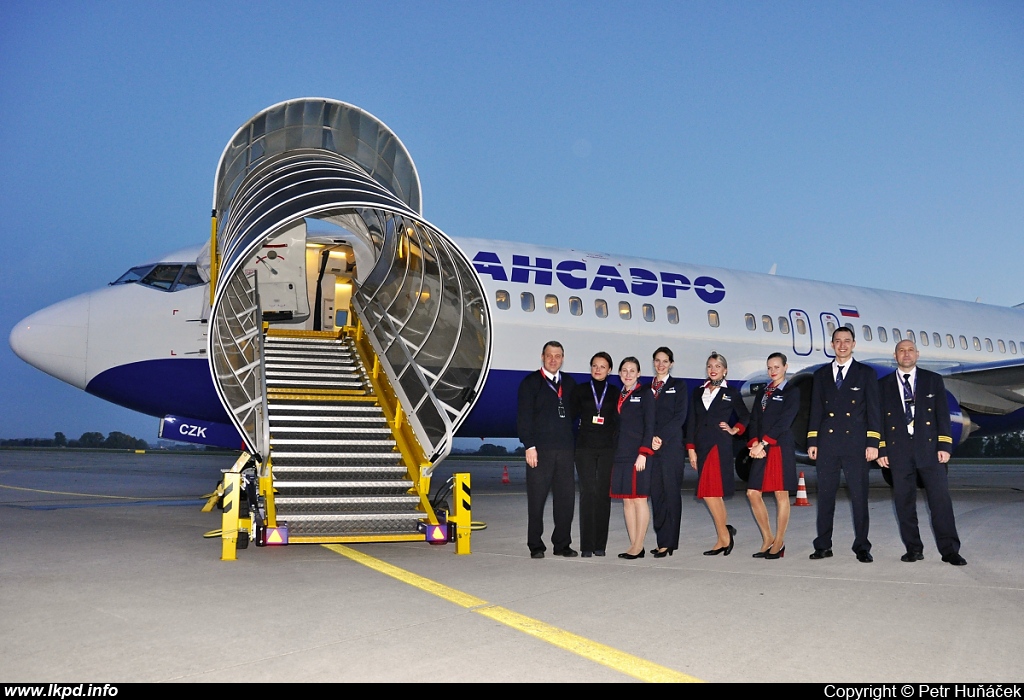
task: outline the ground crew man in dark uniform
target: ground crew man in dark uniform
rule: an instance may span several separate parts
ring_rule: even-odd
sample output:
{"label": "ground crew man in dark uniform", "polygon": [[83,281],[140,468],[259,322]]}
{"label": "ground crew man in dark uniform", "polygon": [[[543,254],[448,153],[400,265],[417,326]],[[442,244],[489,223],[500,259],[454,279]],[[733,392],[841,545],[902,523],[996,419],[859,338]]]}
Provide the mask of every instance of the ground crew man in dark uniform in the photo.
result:
{"label": "ground crew man in dark uniform", "polygon": [[556,341],[549,341],[542,350],[542,368],[526,376],[519,386],[517,425],[519,438],[526,449],[528,513],[528,545],[532,558],[543,558],[546,549],[542,540],[544,507],[549,493],[553,494],[553,510],[554,528],[551,539],[555,555],[573,557],[579,553],[571,548],[571,528],[575,505],[574,450],[575,445],[570,406],[571,398],[576,385],[572,377],[560,372],[564,357],[563,346]]}

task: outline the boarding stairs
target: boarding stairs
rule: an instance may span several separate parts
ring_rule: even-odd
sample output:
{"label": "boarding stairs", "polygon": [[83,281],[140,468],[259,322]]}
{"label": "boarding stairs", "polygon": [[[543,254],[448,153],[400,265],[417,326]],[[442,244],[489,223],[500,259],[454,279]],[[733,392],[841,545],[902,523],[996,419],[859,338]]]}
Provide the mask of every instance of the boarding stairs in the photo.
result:
{"label": "boarding stairs", "polygon": [[271,481],[266,490],[269,517],[273,525],[287,524],[290,542],[329,542],[422,540],[421,524],[433,518],[426,496],[430,478],[420,480],[415,455],[404,454],[399,444],[401,412],[390,418],[375,389],[374,363],[365,343],[362,356],[357,345],[358,328],[348,328],[333,332],[268,330],[264,343]]}

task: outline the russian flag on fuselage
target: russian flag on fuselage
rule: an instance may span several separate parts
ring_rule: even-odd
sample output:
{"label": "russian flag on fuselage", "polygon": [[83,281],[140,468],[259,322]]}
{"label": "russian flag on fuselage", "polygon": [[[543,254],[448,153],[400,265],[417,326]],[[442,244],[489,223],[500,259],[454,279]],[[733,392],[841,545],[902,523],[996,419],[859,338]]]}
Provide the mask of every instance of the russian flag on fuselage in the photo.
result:
{"label": "russian flag on fuselage", "polygon": [[860,316],[856,306],[848,305],[839,305],[840,315],[844,317],[855,318],[859,318]]}

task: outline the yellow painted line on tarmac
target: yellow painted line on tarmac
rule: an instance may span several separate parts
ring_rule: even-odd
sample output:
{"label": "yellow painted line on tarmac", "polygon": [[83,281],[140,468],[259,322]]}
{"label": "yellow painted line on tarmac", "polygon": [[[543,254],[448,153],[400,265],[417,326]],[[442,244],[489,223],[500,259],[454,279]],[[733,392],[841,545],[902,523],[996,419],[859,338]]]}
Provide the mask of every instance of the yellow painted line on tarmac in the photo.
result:
{"label": "yellow painted line on tarmac", "polygon": [[489,604],[487,601],[400,568],[346,546],[334,544],[324,544],[326,548],[370,568],[462,607],[565,650],[645,682],[703,682],[696,678],[569,632],[535,619],[525,616],[503,607]]}
{"label": "yellow painted line on tarmac", "polygon": [[56,495],[114,499],[138,501],[149,500],[159,500],[163,501],[180,500],[197,500],[201,497],[143,497],[129,496],[109,495],[59,491],[38,489],[0,484],[0,488],[13,490]]}

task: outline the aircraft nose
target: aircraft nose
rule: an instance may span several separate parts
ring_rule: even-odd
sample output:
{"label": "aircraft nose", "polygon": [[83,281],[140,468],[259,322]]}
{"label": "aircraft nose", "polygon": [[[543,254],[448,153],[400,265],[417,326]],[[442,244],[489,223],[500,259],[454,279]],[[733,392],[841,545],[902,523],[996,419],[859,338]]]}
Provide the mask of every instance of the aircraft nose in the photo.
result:
{"label": "aircraft nose", "polygon": [[58,303],[43,309],[22,320],[13,329],[9,337],[9,344],[16,355],[29,364],[52,376],[84,390],[87,382],[86,373],[87,346],[90,300],[90,294],[84,294]]}

